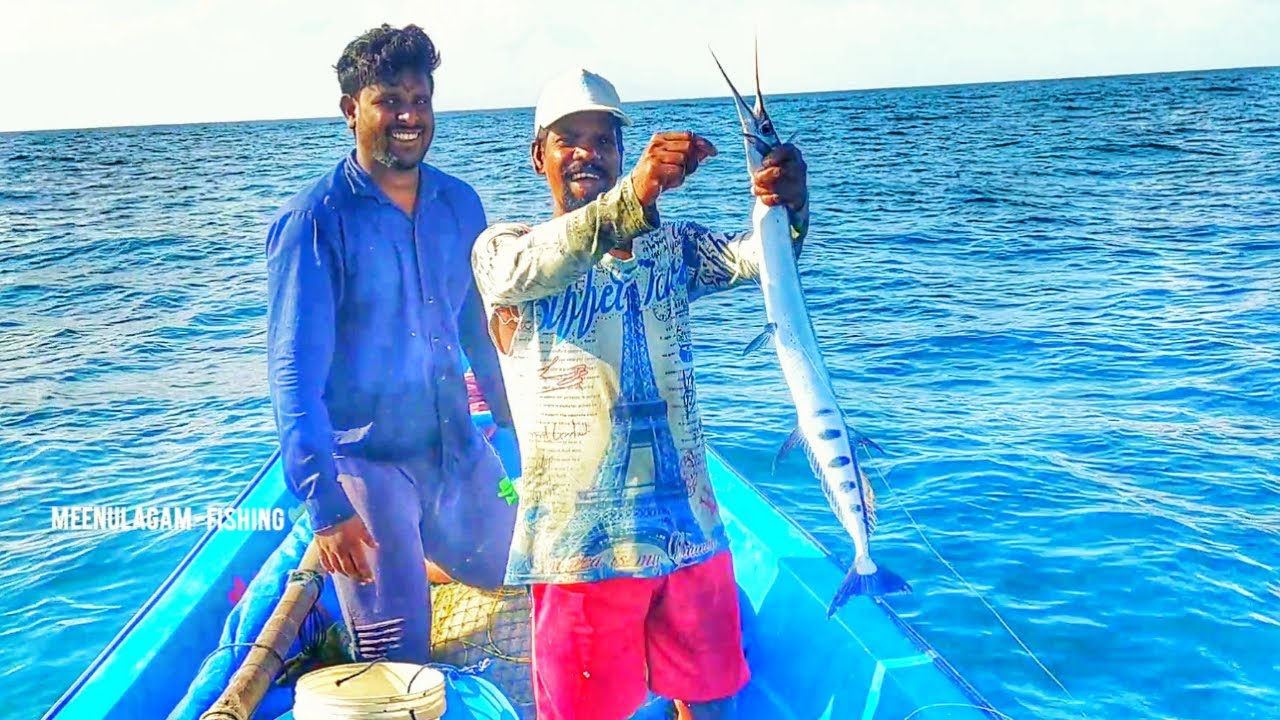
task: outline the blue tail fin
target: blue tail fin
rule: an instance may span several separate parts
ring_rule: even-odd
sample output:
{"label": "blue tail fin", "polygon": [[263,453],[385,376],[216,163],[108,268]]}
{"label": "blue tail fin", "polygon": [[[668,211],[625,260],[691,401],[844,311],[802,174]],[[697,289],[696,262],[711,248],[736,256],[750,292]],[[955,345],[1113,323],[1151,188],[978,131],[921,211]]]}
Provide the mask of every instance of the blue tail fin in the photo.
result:
{"label": "blue tail fin", "polygon": [[832,600],[828,610],[828,618],[832,617],[836,612],[850,597],[857,596],[877,597],[902,592],[911,592],[911,587],[904,579],[884,566],[880,566],[873,574],[859,574],[855,567],[851,567],[844,581]]}

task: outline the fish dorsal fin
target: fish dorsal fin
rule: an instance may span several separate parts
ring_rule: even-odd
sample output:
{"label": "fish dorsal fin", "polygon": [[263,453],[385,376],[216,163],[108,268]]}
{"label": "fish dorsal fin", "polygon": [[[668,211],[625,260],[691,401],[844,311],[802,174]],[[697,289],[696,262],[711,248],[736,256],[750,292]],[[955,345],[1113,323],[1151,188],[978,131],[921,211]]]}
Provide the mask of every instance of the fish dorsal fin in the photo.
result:
{"label": "fish dorsal fin", "polygon": [[774,458],[772,469],[772,474],[776,475],[776,471],[778,466],[790,451],[798,445],[805,446],[807,455],[807,446],[804,441],[803,435],[799,426],[797,426],[782,445]]}
{"label": "fish dorsal fin", "polygon": [[777,327],[777,323],[771,322],[764,327],[762,332],[747,345],[741,354],[744,356],[758,349],[767,343],[773,336]]}
{"label": "fish dorsal fin", "polygon": [[866,474],[857,458],[857,449],[860,447],[867,451],[868,456],[873,449],[884,455],[883,449],[868,437],[846,425],[846,434],[853,442],[854,467],[860,486],[864,509],[864,514],[868,534],[873,533],[877,522],[875,493],[869,478]]}
{"label": "fish dorsal fin", "polygon": [[846,426],[846,430],[849,438],[853,439],[857,446],[865,448],[869,454],[872,449],[884,456],[884,450],[876,443],[868,437],[857,431],[852,428]]}
{"label": "fish dorsal fin", "polygon": [[868,535],[874,533],[877,524],[876,503],[875,494],[871,483],[868,477],[862,469],[860,464],[855,462],[856,469],[862,489],[862,497],[867,530]]}

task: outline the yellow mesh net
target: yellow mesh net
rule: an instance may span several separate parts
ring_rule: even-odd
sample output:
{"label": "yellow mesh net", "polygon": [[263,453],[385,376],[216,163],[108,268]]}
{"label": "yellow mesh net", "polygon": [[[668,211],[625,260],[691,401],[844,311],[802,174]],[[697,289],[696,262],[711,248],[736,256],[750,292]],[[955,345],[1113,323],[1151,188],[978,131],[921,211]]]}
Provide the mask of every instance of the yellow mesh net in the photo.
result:
{"label": "yellow mesh net", "polygon": [[530,624],[531,603],[526,589],[506,588],[495,591],[487,591],[454,582],[431,585],[432,615],[431,651],[433,661],[461,667],[473,665],[487,658],[491,664],[482,675],[500,688],[523,719],[532,719],[534,715],[530,666],[531,637]]}

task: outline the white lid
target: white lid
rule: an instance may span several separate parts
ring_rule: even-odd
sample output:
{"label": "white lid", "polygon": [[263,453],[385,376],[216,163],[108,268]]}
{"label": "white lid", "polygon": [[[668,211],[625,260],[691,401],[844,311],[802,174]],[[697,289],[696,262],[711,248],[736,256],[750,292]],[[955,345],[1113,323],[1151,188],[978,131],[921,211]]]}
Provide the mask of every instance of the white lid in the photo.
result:
{"label": "white lid", "polygon": [[326,667],[304,674],[296,683],[294,713],[296,718],[388,718],[407,717],[412,710],[420,720],[441,717],[445,709],[445,678],[438,670],[411,663],[380,662],[375,664],[357,663]]}

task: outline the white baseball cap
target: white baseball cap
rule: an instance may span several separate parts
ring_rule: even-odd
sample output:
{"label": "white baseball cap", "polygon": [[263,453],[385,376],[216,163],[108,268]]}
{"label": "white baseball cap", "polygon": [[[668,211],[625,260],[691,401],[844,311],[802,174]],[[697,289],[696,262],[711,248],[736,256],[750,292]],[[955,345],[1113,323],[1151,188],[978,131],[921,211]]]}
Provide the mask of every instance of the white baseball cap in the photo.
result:
{"label": "white baseball cap", "polygon": [[576,112],[591,111],[606,112],[616,117],[624,125],[632,125],[631,119],[621,110],[621,102],[614,85],[601,76],[582,68],[578,68],[557,76],[545,86],[535,108],[535,133],[550,126],[560,119]]}

